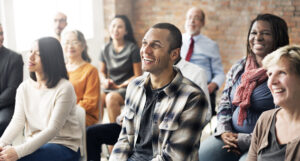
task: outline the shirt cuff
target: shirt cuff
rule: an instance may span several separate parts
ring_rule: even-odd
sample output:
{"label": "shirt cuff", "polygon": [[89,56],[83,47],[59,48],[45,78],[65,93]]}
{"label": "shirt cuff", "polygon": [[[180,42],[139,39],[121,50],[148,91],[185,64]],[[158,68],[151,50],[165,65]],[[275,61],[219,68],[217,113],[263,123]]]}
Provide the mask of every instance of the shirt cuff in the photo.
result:
{"label": "shirt cuff", "polygon": [[218,124],[216,129],[215,132],[214,136],[218,137],[219,136],[225,132],[232,132],[233,131],[231,125],[232,124],[226,123],[224,124]]}
{"label": "shirt cuff", "polygon": [[238,145],[241,151],[243,152],[248,151],[249,148],[251,143],[251,134],[243,133],[238,133]]}

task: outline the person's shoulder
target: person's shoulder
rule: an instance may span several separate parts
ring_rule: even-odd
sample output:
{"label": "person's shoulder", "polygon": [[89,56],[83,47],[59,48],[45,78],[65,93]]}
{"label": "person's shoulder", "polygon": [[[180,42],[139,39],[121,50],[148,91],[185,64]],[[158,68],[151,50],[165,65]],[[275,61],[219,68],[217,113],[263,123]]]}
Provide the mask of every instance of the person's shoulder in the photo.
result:
{"label": "person's shoulder", "polygon": [[8,54],[11,58],[15,58],[18,59],[22,58],[22,55],[10,49],[3,47],[3,50],[6,50],[6,54],[7,52]]}
{"label": "person's shoulder", "polygon": [[277,109],[273,109],[265,111],[261,114],[260,119],[265,120],[272,118],[274,116],[279,109],[280,111],[280,108],[275,108]]}
{"label": "person's shoulder", "polygon": [[112,49],[112,42],[110,41],[104,45],[103,50],[104,51],[106,51],[110,49],[111,47]]}
{"label": "person's shoulder", "polygon": [[84,68],[88,70],[92,70],[93,71],[98,69],[93,65],[91,63],[87,63],[83,65],[83,69]]}
{"label": "person's shoulder", "polygon": [[246,58],[243,58],[239,60],[234,63],[231,68],[230,71],[233,70],[235,70],[241,66],[245,66],[246,60]]}
{"label": "person's shoulder", "polygon": [[127,47],[131,50],[134,50],[139,49],[138,45],[135,43],[130,41],[126,41],[126,43]]}
{"label": "person's shoulder", "polygon": [[217,46],[217,43],[213,40],[207,36],[202,34],[198,35],[200,36],[201,43],[202,42],[208,43],[205,45],[209,44],[215,46]]}
{"label": "person's shoulder", "polygon": [[129,86],[137,86],[141,85],[141,83],[145,82],[146,79],[148,75],[149,74],[146,73],[142,74],[143,75],[137,77],[130,81]]}
{"label": "person's shoulder", "polygon": [[192,69],[194,71],[192,72],[202,73],[204,72],[205,74],[205,70],[203,69],[199,66],[193,63],[187,61],[183,59],[181,59],[178,64],[178,66],[176,65],[179,69],[184,68]]}

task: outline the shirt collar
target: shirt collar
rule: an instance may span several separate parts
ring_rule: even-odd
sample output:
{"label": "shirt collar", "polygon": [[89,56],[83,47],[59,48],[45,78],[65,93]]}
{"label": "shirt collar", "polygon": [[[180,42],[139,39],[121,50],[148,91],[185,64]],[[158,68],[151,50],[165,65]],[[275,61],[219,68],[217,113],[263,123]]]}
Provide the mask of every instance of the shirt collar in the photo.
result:
{"label": "shirt collar", "polygon": [[[162,90],[164,91],[166,95],[171,97],[175,96],[177,92],[179,87],[182,82],[183,77],[181,72],[177,67],[173,66],[173,70],[174,70],[176,74],[175,76],[169,85]],[[140,87],[144,89],[145,91],[146,84],[147,86],[150,81],[150,73],[147,73],[145,77],[138,85]]]}
{"label": "shirt collar", "polygon": [[[203,35],[201,33],[197,34],[199,35],[193,36],[194,41],[196,41],[200,39]],[[191,37],[191,36],[190,35],[190,37]]]}

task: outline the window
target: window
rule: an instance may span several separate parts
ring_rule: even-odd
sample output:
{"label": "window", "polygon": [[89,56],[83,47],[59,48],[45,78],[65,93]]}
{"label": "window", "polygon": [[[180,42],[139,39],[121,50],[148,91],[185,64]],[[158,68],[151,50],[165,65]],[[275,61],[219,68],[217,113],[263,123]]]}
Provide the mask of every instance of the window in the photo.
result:
{"label": "window", "polygon": [[82,31],[87,39],[92,39],[94,34],[93,13],[93,0],[25,0],[13,0],[13,10],[15,31],[16,49],[18,51],[24,51],[28,50],[31,46],[32,42],[37,39],[44,36],[50,36],[54,35],[53,24],[53,20],[54,16],[58,11],[66,14],[68,18],[67,19],[68,25],[65,30],[76,29]]}

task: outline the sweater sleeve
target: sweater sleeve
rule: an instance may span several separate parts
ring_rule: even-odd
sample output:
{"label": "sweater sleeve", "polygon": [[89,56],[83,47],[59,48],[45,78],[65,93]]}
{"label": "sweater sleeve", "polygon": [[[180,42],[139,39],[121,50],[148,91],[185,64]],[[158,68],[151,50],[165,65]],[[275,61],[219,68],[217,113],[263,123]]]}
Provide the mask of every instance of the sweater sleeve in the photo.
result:
{"label": "sweater sleeve", "polygon": [[24,143],[20,145],[15,146],[15,149],[17,153],[19,158],[21,158],[27,155],[32,153],[55,137],[60,130],[61,130],[67,119],[73,107],[75,106],[76,102],[76,96],[73,88],[71,84],[69,83],[64,84],[66,85],[61,86],[62,88],[57,89],[58,91],[56,96],[53,110],[51,115],[50,118],[48,126],[39,133],[35,135],[34,136],[34,137],[28,140]]}
{"label": "sweater sleeve", "polygon": [[23,87],[21,84],[20,86],[17,90],[16,98],[15,109],[14,114],[11,121],[3,134],[0,140],[0,143],[4,145],[7,145],[12,144],[13,141],[17,136],[24,128],[25,122],[25,114],[23,104],[23,97],[22,97],[24,93],[23,91]]}
{"label": "sweater sleeve", "polygon": [[[98,118],[98,113],[96,113],[98,108],[98,104],[100,96],[100,82],[97,69],[96,68],[92,68],[92,69],[88,75],[87,74],[85,90],[83,96],[84,97],[80,100],[79,100],[78,104],[85,109],[87,114],[88,114],[87,117],[93,116],[96,121]],[[91,125],[90,121],[86,123],[89,125]],[[87,120],[89,119],[90,120],[88,117]]]}

